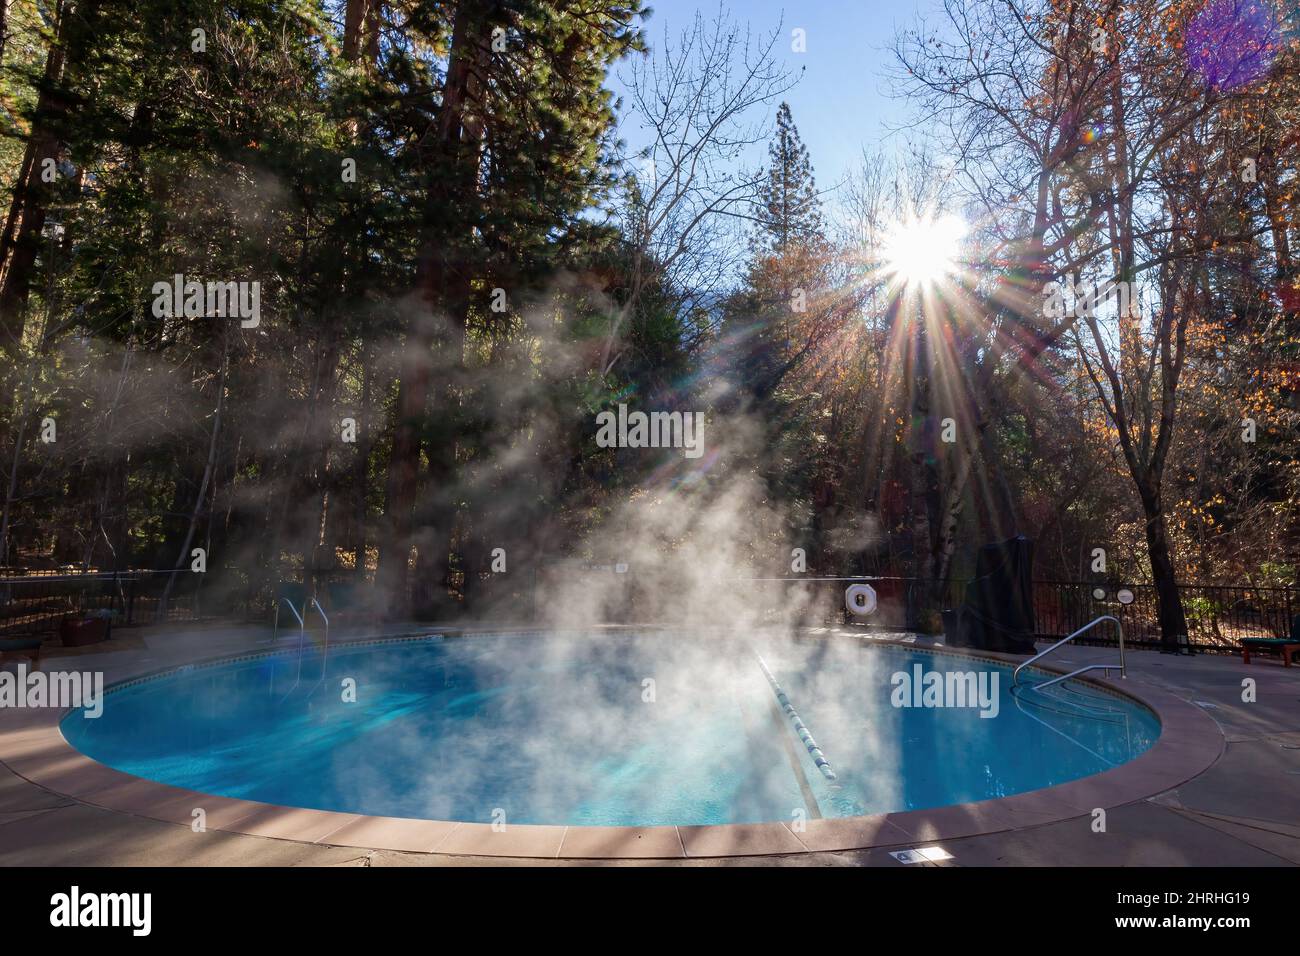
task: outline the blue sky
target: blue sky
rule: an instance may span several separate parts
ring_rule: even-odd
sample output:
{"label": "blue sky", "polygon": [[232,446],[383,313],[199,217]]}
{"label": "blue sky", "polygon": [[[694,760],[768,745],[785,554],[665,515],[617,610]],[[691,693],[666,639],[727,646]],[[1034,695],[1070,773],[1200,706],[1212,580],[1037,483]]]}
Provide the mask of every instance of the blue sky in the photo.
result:
{"label": "blue sky", "polygon": [[[911,119],[907,105],[889,95],[884,72],[891,61],[888,49],[898,29],[914,24],[919,10],[932,9],[934,0],[808,0],[801,4],[782,0],[731,0],[726,4],[734,21],[750,23],[755,34],[768,34],[780,24],[784,37],[776,52],[793,74],[803,73],[799,83],[786,95],[795,122],[810,153],[820,189],[827,190],[857,165],[863,147],[881,144],[891,128]],[[698,9],[710,18],[717,12],[717,0],[648,0],[654,12],[646,25],[649,46],[659,47],[666,24],[674,37],[689,24]],[[791,52],[790,32],[797,27],[806,30],[807,53]],[[625,137],[634,148],[636,143],[629,130]],[[617,91],[622,88],[615,77],[610,86]]]}

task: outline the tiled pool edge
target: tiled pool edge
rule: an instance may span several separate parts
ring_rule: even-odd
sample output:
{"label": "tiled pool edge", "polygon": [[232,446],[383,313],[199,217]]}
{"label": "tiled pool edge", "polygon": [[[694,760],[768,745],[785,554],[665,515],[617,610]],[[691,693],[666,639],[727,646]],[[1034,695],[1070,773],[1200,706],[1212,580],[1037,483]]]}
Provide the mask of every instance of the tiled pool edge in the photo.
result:
{"label": "tiled pool edge", "polygon": [[[787,823],[646,827],[583,827],[512,825],[498,831],[487,824],[420,820],[302,809],[203,794],[137,778],[104,766],[71,747],[58,728],[67,711],[0,711],[0,762],[31,783],[84,804],[167,823],[191,825],[193,809],[203,807],[209,830],[322,845],[449,855],[549,859],[669,859],[787,854],[863,849],[973,836],[1053,823],[1132,802],[1167,791],[1200,774],[1218,759],[1227,743],[1216,722],[1197,707],[1154,686],[1133,679],[1089,681],[1154,710],[1163,728],[1155,745],[1140,756],[1109,771],[1053,787],[997,799],[917,811],[809,821],[799,830]],[[180,666],[210,666],[232,660],[284,653],[283,647],[242,654],[235,653],[162,669],[141,669],[114,682],[111,691],[173,672]],[[874,637],[869,641],[1004,664],[1020,663],[1019,657]],[[427,631],[417,635],[368,637],[342,643],[361,644],[429,639]],[[817,634],[862,639],[860,634],[820,628]]]}

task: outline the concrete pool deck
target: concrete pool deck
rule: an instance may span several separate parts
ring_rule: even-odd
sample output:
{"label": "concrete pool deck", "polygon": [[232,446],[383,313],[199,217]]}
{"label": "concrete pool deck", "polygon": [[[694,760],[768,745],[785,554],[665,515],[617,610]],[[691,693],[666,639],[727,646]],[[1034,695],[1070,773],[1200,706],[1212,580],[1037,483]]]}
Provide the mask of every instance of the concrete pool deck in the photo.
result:
{"label": "concrete pool deck", "polygon": [[[286,808],[191,793],[115,772],[72,750],[57,731],[58,711],[0,710],[0,865],[426,865],[646,863],[664,864],[899,865],[889,852],[938,843],[954,857],[945,865],[1300,865],[1300,671],[1265,659],[1246,667],[1239,657],[1178,657],[1131,651],[1125,690],[1155,706],[1164,722],[1161,740],[1150,752],[1105,774],[1001,800],[873,817],[812,821],[801,832],[782,824],[642,828],[512,827],[499,834],[486,824],[402,820]],[[125,632],[111,643],[45,656],[43,670],[102,670],[108,684],[196,661],[267,650],[273,646],[264,629],[230,628],[188,632]],[[1069,647],[1053,655],[1066,668],[1115,657],[1114,649]],[[1243,704],[1241,681],[1248,676],[1257,682],[1257,702]],[[207,816],[207,832],[192,832],[191,810],[201,805]],[[1093,832],[1094,807],[1106,808],[1106,832]],[[423,625],[411,633],[439,630]]]}

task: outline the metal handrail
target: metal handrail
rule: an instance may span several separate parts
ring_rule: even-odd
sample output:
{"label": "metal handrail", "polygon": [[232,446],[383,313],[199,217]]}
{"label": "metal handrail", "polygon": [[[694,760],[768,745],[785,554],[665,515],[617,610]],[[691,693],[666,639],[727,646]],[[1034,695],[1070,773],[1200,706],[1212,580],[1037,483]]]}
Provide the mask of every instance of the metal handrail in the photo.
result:
{"label": "metal handrail", "polygon": [[[278,599],[275,603],[275,629],[273,640],[278,636],[278,622],[279,610],[281,603],[288,606],[300,624],[300,633],[297,664],[297,672],[294,684],[286,694],[285,698],[295,690],[300,683],[302,655],[305,641],[305,621],[303,615],[298,612],[295,605],[291,599]],[[307,609],[306,603],[303,610]]]}
{"label": "metal handrail", "polygon": [[329,630],[330,624],[329,619],[316,597],[313,596],[310,600],[310,604],[315,608],[320,615],[325,624],[323,654],[322,661],[321,674],[316,685],[313,686],[313,694],[323,681],[328,663],[329,635]]}
{"label": "metal handrail", "polygon": [[1098,664],[1090,665],[1063,676],[1035,686],[1040,687],[1059,682],[1090,670],[1104,669],[1108,670],[1118,668],[1122,678],[1126,678],[1125,653],[1122,624],[1119,619],[1111,615],[1102,615],[1082,627],[1016,667],[1013,672],[1013,686],[1018,686],[1018,677],[1021,671],[1074,639],[1105,621],[1113,621],[1117,627],[1120,659],[1119,664]]}
{"label": "metal handrail", "polygon": [[1096,670],[1105,670],[1109,676],[1109,671],[1120,668],[1122,677],[1126,676],[1123,672],[1122,665],[1110,664],[1094,664],[1079,668],[1067,674],[1036,684],[1032,685],[1032,689],[1039,690],[1052,685],[1057,684],[1086,672]]}
{"label": "metal handrail", "polygon": [[328,637],[329,620],[323,608],[315,597],[310,598],[310,604],[315,608],[322,618],[325,624],[327,639]]}
{"label": "metal handrail", "polygon": [[[287,605],[300,624],[299,663],[299,674],[300,672],[301,648],[305,632],[305,622],[303,617],[297,610],[292,600],[287,598],[279,597],[273,601],[274,612],[273,635],[273,643],[278,640],[278,624],[281,605]],[[270,694],[274,695],[274,669],[272,669],[269,685]],[[295,681],[295,688],[298,682]]]}
{"label": "metal handrail", "polygon": [[275,612],[273,630],[273,640],[278,639],[278,622],[280,606],[284,604],[288,606],[300,624],[300,634],[305,628],[305,622],[302,615],[297,611],[295,606],[291,600],[287,599],[278,599],[273,602]]}
{"label": "metal handrail", "polygon": [[[308,601],[304,608],[314,607],[320,615],[325,624],[324,641],[324,646],[321,672],[317,682],[312,689],[313,694],[323,681],[328,661],[329,633],[329,620],[318,600],[313,595]],[[302,661],[305,645],[305,624],[302,617],[298,615],[292,602],[284,602],[288,604],[303,625],[300,634],[295,681],[293,685],[281,700],[287,699],[300,684]]]}

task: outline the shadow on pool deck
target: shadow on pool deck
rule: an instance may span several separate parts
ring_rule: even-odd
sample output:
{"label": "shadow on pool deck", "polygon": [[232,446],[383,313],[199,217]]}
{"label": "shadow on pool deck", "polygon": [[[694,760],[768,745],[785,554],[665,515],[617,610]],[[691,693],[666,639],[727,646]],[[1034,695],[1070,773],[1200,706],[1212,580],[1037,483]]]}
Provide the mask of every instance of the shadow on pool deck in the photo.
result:
{"label": "shadow on pool deck", "polygon": [[[1129,652],[1130,676],[1199,705],[1217,722],[1228,743],[1223,756],[1208,770],[1173,790],[1108,810],[1105,833],[1093,833],[1091,815],[1037,826],[1028,818],[1014,830],[942,841],[953,859],[937,865],[1214,866],[1279,866],[1300,864],[1300,669],[1264,659],[1247,666],[1236,656],[1174,657],[1151,652]],[[249,865],[289,866],[674,865],[897,866],[888,848],[790,855],[695,859],[594,861],[463,857],[327,846],[222,832],[194,833],[188,828],[94,807],[31,784],[0,763],[0,865],[132,866]],[[127,646],[98,645],[69,656],[63,666],[104,669],[107,681],[143,662],[161,669],[191,660],[270,646],[268,631],[226,628],[177,634],[136,632]],[[1079,664],[1113,658],[1114,649],[1073,647],[1061,651],[1057,662]],[[1249,676],[1257,682],[1257,702],[1243,704],[1241,681]],[[64,656],[55,649],[46,658],[46,669],[55,669]]]}

